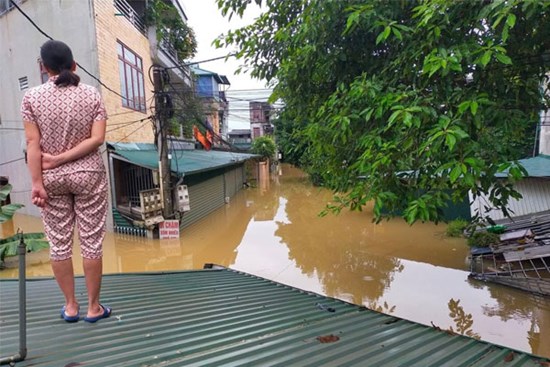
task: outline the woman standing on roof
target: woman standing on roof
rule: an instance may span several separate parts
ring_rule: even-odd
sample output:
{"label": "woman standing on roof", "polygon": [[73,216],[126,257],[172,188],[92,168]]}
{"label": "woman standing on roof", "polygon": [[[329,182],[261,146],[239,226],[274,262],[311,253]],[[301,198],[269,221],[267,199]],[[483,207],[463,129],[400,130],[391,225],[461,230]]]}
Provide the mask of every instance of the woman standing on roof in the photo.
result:
{"label": "woman standing on roof", "polygon": [[65,43],[58,41],[48,41],[41,46],[41,59],[50,77],[46,83],[27,91],[23,99],[21,110],[24,122],[27,145],[28,166],[32,181],[31,199],[34,204],[40,207],[46,235],[50,245],[50,256],[53,272],[59,286],[65,297],[65,303],[61,310],[61,317],[68,322],[77,322],[80,318],[80,307],[75,295],[75,285],[72,258],[73,233],[76,219],[88,297],[88,307],[85,321],[94,322],[110,316],[112,309],[99,303],[102,273],[102,245],[105,233],[107,208],[107,184],[105,168],[98,148],[104,143],[107,115],[100,95],[96,88],[80,83],[80,77],[74,73],[76,67],[71,50]]}

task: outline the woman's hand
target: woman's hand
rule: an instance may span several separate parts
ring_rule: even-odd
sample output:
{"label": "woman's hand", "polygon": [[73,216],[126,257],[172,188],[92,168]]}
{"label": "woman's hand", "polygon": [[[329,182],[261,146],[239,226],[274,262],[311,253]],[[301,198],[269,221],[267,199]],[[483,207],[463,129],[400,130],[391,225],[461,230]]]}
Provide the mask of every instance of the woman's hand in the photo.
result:
{"label": "woman's hand", "polygon": [[46,190],[45,190],[43,185],[34,185],[32,186],[31,195],[31,199],[33,204],[39,207],[44,207],[47,201],[48,197]]}
{"label": "woman's hand", "polygon": [[49,170],[57,167],[63,164],[62,160],[61,160],[59,155],[57,156],[52,155],[47,153],[42,153],[42,170]]}

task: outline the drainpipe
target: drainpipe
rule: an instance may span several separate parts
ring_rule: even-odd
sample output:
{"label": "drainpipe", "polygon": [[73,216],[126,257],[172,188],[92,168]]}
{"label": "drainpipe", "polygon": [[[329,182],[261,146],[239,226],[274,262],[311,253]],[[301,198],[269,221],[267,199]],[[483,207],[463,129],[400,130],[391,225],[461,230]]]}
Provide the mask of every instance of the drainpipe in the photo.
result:
{"label": "drainpipe", "polygon": [[0,358],[0,364],[10,364],[22,361],[26,358],[27,353],[26,340],[26,271],[25,267],[26,245],[25,245],[22,232],[18,230],[20,237],[20,241],[18,246],[19,266],[19,352],[9,357]]}

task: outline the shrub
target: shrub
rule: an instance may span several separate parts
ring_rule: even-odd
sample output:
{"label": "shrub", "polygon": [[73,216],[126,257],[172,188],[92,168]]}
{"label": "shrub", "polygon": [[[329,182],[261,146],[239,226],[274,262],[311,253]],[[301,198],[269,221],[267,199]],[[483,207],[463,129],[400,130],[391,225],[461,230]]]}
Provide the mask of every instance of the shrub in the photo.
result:
{"label": "shrub", "polygon": [[254,139],[251,149],[252,153],[260,155],[262,159],[270,159],[274,157],[276,150],[276,145],[273,139],[268,136],[264,136]]}
{"label": "shrub", "polygon": [[446,235],[450,237],[459,237],[463,236],[463,234],[464,230],[468,227],[469,223],[468,221],[461,219],[457,219],[450,222],[449,223],[446,230]]}
{"label": "shrub", "polygon": [[474,247],[488,247],[495,244],[499,243],[500,239],[498,234],[482,231],[480,232],[476,232],[472,234],[472,235],[468,240],[468,245]]}

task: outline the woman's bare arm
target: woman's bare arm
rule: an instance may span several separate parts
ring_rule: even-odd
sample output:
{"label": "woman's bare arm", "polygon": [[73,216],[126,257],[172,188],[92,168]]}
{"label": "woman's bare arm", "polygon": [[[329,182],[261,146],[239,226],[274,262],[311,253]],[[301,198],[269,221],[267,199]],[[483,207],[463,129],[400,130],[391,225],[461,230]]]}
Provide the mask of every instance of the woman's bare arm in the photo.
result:
{"label": "woman's bare arm", "polygon": [[32,202],[39,207],[43,207],[47,200],[47,195],[43,185],[42,174],[42,162],[40,142],[40,132],[36,124],[26,120],[24,124],[27,146],[27,157],[28,167],[30,172],[32,185],[31,196]]}

